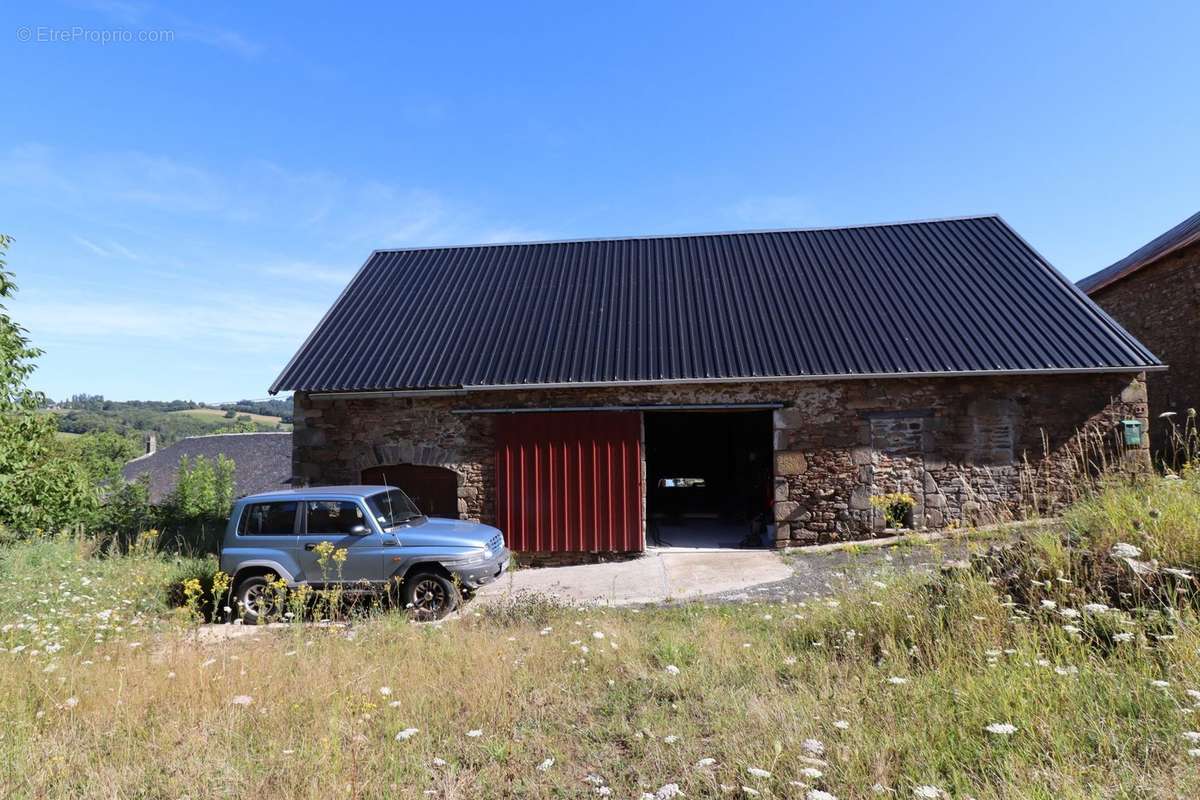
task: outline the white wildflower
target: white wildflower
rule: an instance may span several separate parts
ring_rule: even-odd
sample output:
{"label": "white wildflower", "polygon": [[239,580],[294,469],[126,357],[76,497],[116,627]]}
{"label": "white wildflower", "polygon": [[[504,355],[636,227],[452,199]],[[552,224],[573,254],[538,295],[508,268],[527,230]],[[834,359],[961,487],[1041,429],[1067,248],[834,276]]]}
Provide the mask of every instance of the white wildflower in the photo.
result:
{"label": "white wildflower", "polygon": [[654,800],[670,800],[674,798],[683,796],[683,793],[678,784],[671,783],[661,786],[653,795]]}
{"label": "white wildflower", "polygon": [[805,767],[800,770],[800,774],[804,777],[815,780],[823,777],[822,771],[813,767]]}
{"label": "white wildflower", "polygon": [[1016,726],[1010,723],[992,723],[984,727],[986,731],[996,735],[1007,736],[1015,733],[1017,729]]}
{"label": "white wildflower", "polygon": [[1107,605],[1099,603],[1089,603],[1083,606],[1083,610],[1087,613],[1092,614],[1100,614],[1108,612],[1110,610]]}
{"label": "white wildflower", "polygon": [[818,740],[809,738],[803,741],[801,747],[807,752],[816,756],[820,756],[824,754],[825,750],[823,743]]}
{"label": "white wildflower", "polygon": [[680,738],[676,735],[672,734],[664,737],[663,741],[667,744],[675,744]]}
{"label": "white wildflower", "polygon": [[541,772],[547,772],[554,765],[555,761],[553,758],[548,758],[543,761],[537,766],[537,770]]}
{"label": "white wildflower", "polygon": [[887,679],[887,682],[893,685],[903,685],[908,683],[908,679],[903,677],[897,676],[892,676]]}
{"label": "white wildflower", "polygon": [[396,741],[404,741],[413,737],[419,732],[419,729],[410,727],[402,730],[395,735]]}
{"label": "white wildflower", "polygon": [[1169,687],[1170,683],[1165,680],[1150,680],[1150,685],[1156,688],[1160,688],[1165,689]]}
{"label": "white wildflower", "polygon": [[399,708],[401,705],[401,701],[397,700],[393,700],[388,703],[389,708]]}
{"label": "white wildflower", "polygon": [[759,796],[760,793],[756,790],[750,787],[746,786],[742,786],[741,790],[745,795],[750,796]]}
{"label": "white wildflower", "polygon": [[680,669],[676,665],[672,664],[668,664],[664,669],[668,674],[673,675],[680,675]]}
{"label": "white wildflower", "polygon": [[837,800],[836,796],[828,792],[814,789],[808,791],[806,795],[806,800]]}
{"label": "white wildflower", "polygon": [[771,778],[771,772],[755,767],[748,767],[747,771],[751,776],[759,778]]}
{"label": "white wildflower", "polygon": [[383,686],[378,689],[380,696],[390,696],[392,693],[392,689],[387,686]]}
{"label": "white wildflower", "polygon": [[1074,619],[1080,617],[1080,612],[1074,609],[1070,608],[1062,608],[1059,612],[1061,616],[1070,619]]}
{"label": "white wildflower", "polygon": [[607,786],[599,786],[594,789],[595,794],[602,797],[607,797],[612,795],[612,789]]}
{"label": "white wildflower", "polygon": [[1120,558],[1136,558],[1142,555],[1141,549],[1131,544],[1123,542],[1117,542],[1111,549],[1111,555]]}
{"label": "white wildflower", "polygon": [[600,631],[594,631],[592,635],[593,639],[597,640],[601,640],[605,638],[605,634]]}
{"label": "white wildflower", "polygon": [[929,785],[918,785],[913,790],[914,796],[923,800],[935,800],[942,796],[942,791],[937,787]]}
{"label": "white wildflower", "polygon": [[834,722],[833,725],[836,728],[840,730],[847,730],[850,728],[850,724],[848,721],[839,719]]}
{"label": "white wildflower", "polygon": [[695,768],[699,769],[703,769],[712,766],[716,764],[716,758],[706,757],[696,761]]}
{"label": "white wildflower", "polygon": [[871,791],[876,794],[884,794],[888,791],[887,787],[882,784],[877,782],[871,786]]}
{"label": "white wildflower", "polygon": [[472,738],[478,738],[483,735],[483,731],[480,729],[474,729],[467,731],[466,736]]}
{"label": "white wildflower", "polygon": [[1135,634],[1128,632],[1119,632],[1112,635],[1113,640],[1119,643],[1128,642],[1135,639]]}
{"label": "white wildflower", "polygon": [[431,762],[433,766],[438,767],[443,767],[447,765],[447,761],[439,757],[435,757]]}
{"label": "white wildflower", "polygon": [[1194,731],[1187,731],[1182,734],[1184,739],[1192,743],[1200,743],[1200,732]]}
{"label": "white wildflower", "polygon": [[1057,603],[1052,600],[1043,599],[1041,602],[1041,607],[1047,609],[1054,609],[1057,607]]}
{"label": "white wildflower", "polygon": [[253,699],[250,695],[238,695],[232,698],[231,703],[235,705],[244,706],[252,705]]}
{"label": "white wildflower", "polygon": [[64,702],[64,705],[68,708],[73,708],[77,706],[79,702],[77,697],[72,696],[67,698]]}
{"label": "white wildflower", "polygon": [[1189,748],[1187,751],[1188,756],[1194,758],[1200,758],[1200,748]]}

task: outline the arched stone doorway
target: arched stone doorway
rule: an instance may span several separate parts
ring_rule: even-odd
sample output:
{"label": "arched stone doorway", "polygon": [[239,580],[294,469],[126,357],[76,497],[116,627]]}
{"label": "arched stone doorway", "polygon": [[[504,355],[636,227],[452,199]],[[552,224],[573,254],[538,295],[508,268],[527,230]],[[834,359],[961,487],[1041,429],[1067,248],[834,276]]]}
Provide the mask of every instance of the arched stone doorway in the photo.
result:
{"label": "arched stone doorway", "polygon": [[459,518],[458,495],[458,474],[444,467],[410,464],[377,466],[364,469],[361,474],[362,483],[366,485],[385,485],[398,487],[411,497],[419,509],[428,516],[454,518]]}

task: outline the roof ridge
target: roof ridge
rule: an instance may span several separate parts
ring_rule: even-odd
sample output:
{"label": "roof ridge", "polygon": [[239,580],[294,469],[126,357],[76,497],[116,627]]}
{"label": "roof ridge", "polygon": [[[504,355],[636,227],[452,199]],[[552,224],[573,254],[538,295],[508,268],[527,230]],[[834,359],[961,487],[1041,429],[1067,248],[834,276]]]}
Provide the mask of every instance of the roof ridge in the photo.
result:
{"label": "roof ridge", "polygon": [[377,248],[371,253],[394,253],[436,250],[502,247],[559,244],[677,239],[779,233],[821,232],[943,223],[985,219],[1003,220],[999,213],[983,213],[979,214],[828,226],[769,228],[678,233],[590,237],[576,237],[560,239],[530,240],[432,245],[423,245],[395,248]]}

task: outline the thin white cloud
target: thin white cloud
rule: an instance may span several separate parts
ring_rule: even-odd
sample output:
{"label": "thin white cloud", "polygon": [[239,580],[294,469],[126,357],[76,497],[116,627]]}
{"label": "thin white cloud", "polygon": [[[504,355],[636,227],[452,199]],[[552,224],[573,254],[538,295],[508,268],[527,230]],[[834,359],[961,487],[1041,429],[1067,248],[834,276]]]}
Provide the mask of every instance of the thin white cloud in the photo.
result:
{"label": "thin white cloud", "polygon": [[270,265],[262,268],[260,272],[269,277],[309,283],[327,284],[339,286],[345,285],[353,277],[355,270],[351,268],[341,268],[301,261],[296,261],[283,264]]}
{"label": "thin white cloud", "polygon": [[99,245],[83,237],[73,234],[72,239],[87,250],[97,255],[104,257],[111,257],[111,253]]}
{"label": "thin white cloud", "polygon": [[754,228],[814,226],[820,223],[812,203],[807,199],[798,195],[785,195],[781,194],[752,196],[744,198],[731,209],[731,213],[744,224]]}

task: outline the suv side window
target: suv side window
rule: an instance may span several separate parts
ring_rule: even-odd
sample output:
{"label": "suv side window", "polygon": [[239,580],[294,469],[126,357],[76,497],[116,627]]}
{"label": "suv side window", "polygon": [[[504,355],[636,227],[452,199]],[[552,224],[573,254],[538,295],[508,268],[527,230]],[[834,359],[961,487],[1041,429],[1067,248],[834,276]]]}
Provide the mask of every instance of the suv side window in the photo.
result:
{"label": "suv side window", "polygon": [[356,502],[346,501],[322,501],[306,501],[306,532],[313,535],[336,534],[352,534],[354,527],[368,525],[360,506]]}
{"label": "suv side window", "polygon": [[289,536],[295,534],[295,520],[298,503],[294,501],[282,502],[259,503],[246,506],[243,510],[238,531],[240,535],[249,536],[272,535]]}

